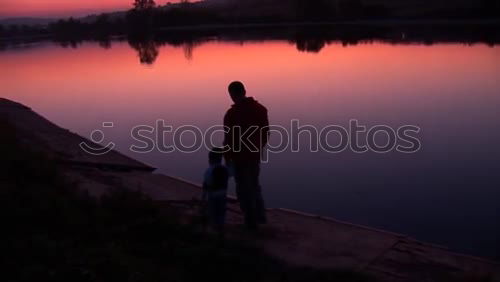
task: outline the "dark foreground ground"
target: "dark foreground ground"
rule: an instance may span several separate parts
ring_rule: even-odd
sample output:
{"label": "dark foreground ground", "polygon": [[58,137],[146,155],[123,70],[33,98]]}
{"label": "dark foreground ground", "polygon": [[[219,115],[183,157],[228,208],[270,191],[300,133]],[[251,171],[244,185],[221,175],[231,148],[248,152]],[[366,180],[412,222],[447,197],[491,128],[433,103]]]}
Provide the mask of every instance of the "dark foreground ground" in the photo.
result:
{"label": "dark foreground ground", "polygon": [[227,235],[225,240],[202,228],[199,219],[199,186],[167,176],[151,173],[152,168],[113,151],[105,156],[91,156],[83,153],[77,145],[84,139],[51,123],[26,107],[5,99],[0,99],[1,173],[0,183],[2,232],[0,234],[1,262],[6,270],[1,274],[4,281],[305,281],[500,281],[499,264],[478,258],[452,253],[445,248],[424,243],[405,236],[316,216],[278,209],[268,210],[270,224],[257,233],[250,234],[241,229],[241,213],[233,200],[229,205]]}
{"label": "dark foreground ground", "polygon": [[318,270],[308,267],[293,267],[264,253],[247,239],[233,239],[223,240],[211,232],[202,232],[197,223],[186,223],[186,219],[194,222],[196,217],[187,218],[176,208],[166,203],[158,203],[139,191],[132,191],[118,185],[96,198],[70,178],[58,162],[38,148],[30,148],[19,139],[22,135],[4,116],[0,121],[0,134],[2,142],[0,149],[1,160],[0,199],[2,230],[0,238],[2,281],[186,281],[373,281],[369,276],[346,270]]}

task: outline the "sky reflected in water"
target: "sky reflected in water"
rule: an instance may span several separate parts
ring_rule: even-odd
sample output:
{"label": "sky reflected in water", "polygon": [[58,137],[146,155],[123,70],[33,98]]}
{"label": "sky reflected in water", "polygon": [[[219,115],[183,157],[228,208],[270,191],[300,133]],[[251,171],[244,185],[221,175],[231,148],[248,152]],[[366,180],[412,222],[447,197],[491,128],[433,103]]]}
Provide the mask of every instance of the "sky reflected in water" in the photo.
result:
{"label": "sky reflected in water", "polygon": [[286,41],[240,42],[210,41],[199,45],[161,46],[146,50],[154,59],[150,64],[140,63],[138,51],[125,42],[114,42],[106,49],[95,43],[84,43],[77,48],[63,48],[52,43],[39,43],[29,48],[8,49],[0,52],[0,83],[4,97],[26,104],[57,124],[87,137],[105,121],[113,121],[116,127],[106,131],[106,139],[116,143],[120,151],[157,167],[161,172],[200,182],[206,163],[206,152],[163,154],[157,151],[147,154],[131,153],[128,149],[132,142],[129,132],[132,127],[141,124],[154,126],[155,120],[162,119],[174,126],[189,124],[203,129],[221,123],[223,115],[232,103],[226,93],[227,83],[237,79],[245,82],[249,93],[269,109],[271,123],[288,126],[293,118],[320,128],[330,124],[347,125],[350,119],[356,119],[364,125],[386,124],[395,128],[408,124],[419,126],[422,149],[414,154],[389,153],[385,154],[370,153],[358,154],[347,151],[337,154],[307,152],[309,144],[302,141],[300,153],[285,152],[271,156],[270,163],[263,166],[262,180],[268,206],[292,208],[395,231],[474,254],[493,256],[498,255],[500,226],[498,222],[500,135],[500,48],[478,44],[471,46],[457,44],[415,45],[394,45],[378,42],[346,47],[339,43],[329,44],[316,53],[299,51],[296,45]]}

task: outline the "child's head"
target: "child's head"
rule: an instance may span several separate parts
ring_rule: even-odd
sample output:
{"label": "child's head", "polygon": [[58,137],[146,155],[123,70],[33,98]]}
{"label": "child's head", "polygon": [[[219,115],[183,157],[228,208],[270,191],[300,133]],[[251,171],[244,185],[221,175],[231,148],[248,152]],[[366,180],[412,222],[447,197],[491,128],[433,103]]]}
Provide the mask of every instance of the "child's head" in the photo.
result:
{"label": "child's head", "polygon": [[219,164],[221,163],[223,158],[224,152],[223,148],[217,147],[213,147],[209,153],[209,163],[212,164]]}

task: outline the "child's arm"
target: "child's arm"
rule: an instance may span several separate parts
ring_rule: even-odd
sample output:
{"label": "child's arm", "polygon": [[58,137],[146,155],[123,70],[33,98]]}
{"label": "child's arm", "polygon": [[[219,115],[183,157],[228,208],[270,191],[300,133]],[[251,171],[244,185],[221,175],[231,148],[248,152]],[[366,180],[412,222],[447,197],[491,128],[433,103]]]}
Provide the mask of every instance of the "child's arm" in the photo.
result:
{"label": "child's arm", "polygon": [[226,166],[227,174],[228,178],[234,177],[235,175],[234,163],[232,161],[228,161],[227,163],[226,161]]}
{"label": "child's arm", "polygon": [[208,192],[208,187],[206,183],[206,181],[203,182],[202,191],[202,201],[207,201],[208,199],[208,195],[207,190]]}

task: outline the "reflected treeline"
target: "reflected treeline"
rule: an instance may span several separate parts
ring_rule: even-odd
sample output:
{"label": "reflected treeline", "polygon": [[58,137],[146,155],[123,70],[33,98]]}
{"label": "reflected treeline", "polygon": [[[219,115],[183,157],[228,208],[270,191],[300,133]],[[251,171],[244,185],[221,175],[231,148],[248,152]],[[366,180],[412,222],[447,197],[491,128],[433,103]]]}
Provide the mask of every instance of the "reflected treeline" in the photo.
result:
{"label": "reflected treeline", "polygon": [[133,49],[137,51],[139,59],[141,64],[152,65],[156,60],[159,54],[159,44],[154,40],[150,38],[144,38],[140,39],[134,38],[129,38],[128,43]]}
{"label": "reflected treeline", "polygon": [[428,26],[408,26],[404,27],[384,26],[350,26],[327,25],[313,27],[245,28],[226,29],[220,30],[200,30],[168,31],[158,34],[153,37],[128,37],[128,42],[132,48],[136,50],[141,63],[146,64],[153,64],[158,56],[161,45],[183,48],[186,59],[191,60],[197,46],[213,41],[235,42],[241,44],[252,42],[275,40],[287,41],[296,46],[297,50],[301,52],[319,53],[325,47],[333,43],[339,43],[345,46],[355,45],[368,42],[380,41],[392,44],[418,44],[431,45],[435,43],[459,43],[469,45],[481,43],[493,46],[500,43],[500,36],[497,31],[499,26],[492,25],[461,26],[438,25]]}
{"label": "reflected treeline", "polygon": [[[419,24],[402,26],[384,25],[317,25],[306,27],[275,27],[257,28],[253,27],[241,28],[184,29],[176,30],[170,30],[152,34],[133,35],[114,37],[104,36],[87,39],[63,38],[56,38],[51,40],[66,48],[78,48],[84,41],[91,41],[98,42],[99,46],[105,49],[111,49],[114,41],[126,41],[137,53],[140,64],[150,65],[154,64],[160,54],[161,46],[170,46],[183,48],[186,59],[191,60],[195,53],[196,47],[211,41],[234,42],[240,44],[244,44],[248,42],[254,42],[274,40],[286,41],[296,46],[297,50],[301,52],[319,53],[325,47],[333,43],[339,43],[346,46],[369,42],[378,41],[394,44],[420,44],[431,45],[435,43],[460,43],[468,45],[480,43],[492,46],[500,43],[499,24],[449,25],[444,24],[426,25]],[[10,45],[18,45],[28,42],[12,42],[0,41],[0,50],[9,49]]]}
{"label": "reflected treeline", "polygon": [[159,37],[143,36],[128,36],[127,39],[128,44],[136,51],[141,64],[150,65],[154,64],[154,63],[158,57],[160,48],[165,45],[181,48],[183,49],[186,60],[191,60],[193,57],[193,52],[195,47],[209,41],[209,38],[192,36],[182,36],[182,33],[174,36]]}
{"label": "reflected treeline", "polygon": [[[370,32],[385,23],[393,21],[398,28],[402,28],[401,23],[417,20],[427,22],[437,21],[429,25],[440,27],[440,23],[450,21],[456,22],[471,21],[475,23],[463,26],[468,33],[471,26],[475,29],[485,21],[491,21],[497,25],[500,18],[500,0],[462,1],[449,0],[435,1],[402,1],[323,0],[264,0],[238,1],[234,0],[190,1],[183,0],[176,3],[167,2],[164,6],[152,0],[130,0],[132,7],[127,11],[100,14],[79,18],[60,19],[46,25],[32,26],[34,25],[0,24],[0,40],[14,41],[29,38],[52,38],[74,48],[81,40],[98,40],[107,49],[110,45],[105,40],[111,36],[125,36],[149,38],[167,30],[185,30],[190,32],[202,28],[204,32],[220,34],[214,27],[227,31],[236,29],[240,32],[243,27],[258,27],[262,30],[262,26],[313,25],[317,26],[323,23],[362,22],[373,23],[362,27],[367,30],[355,30],[353,36],[357,37],[359,33]],[[279,39],[296,41],[299,50],[317,52],[323,48],[328,40],[350,41],[341,37],[350,35],[343,32],[347,29],[353,29],[352,25],[339,25],[331,28],[334,32],[315,35],[304,33],[298,38],[288,32],[283,35],[276,33]],[[6,48],[4,42],[0,48]],[[437,40],[431,36],[430,41]],[[187,53],[192,54],[192,48]],[[132,40],[137,47],[136,40]],[[489,41],[488,35],[484,38]],[[318,33],[316,29],[313,33]]]}
{"label": "reflected treeline", "polygon": [[318,53],[326,46],[327,42],[326,40],[310,38],[311,39],[297,39],[296,43],[297,49],[298,50],[302,52],[307,52]]}

